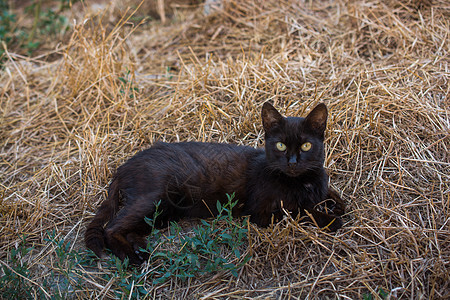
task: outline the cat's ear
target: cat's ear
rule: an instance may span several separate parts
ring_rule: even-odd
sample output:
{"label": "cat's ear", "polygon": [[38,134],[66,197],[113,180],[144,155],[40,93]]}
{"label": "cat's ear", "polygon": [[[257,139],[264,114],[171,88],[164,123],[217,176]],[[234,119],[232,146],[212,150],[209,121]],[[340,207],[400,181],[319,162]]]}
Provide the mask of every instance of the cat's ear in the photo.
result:
{"label": "cat's ear", "polygon": [[311,111],[305,119],[305,128],[307,128],[314,132],[314,133],[318,134],[322,137],[324,136],[325,128],[326,130],[327,118],[328,114],[326,105],[322,103],[320,103]]}
{"label": "cat's ear", "polygon": [[261,114],[262,116],[262,121],[265,131],[269,131],[273,128],[280,125],[283,122],[284,118],[270,103],[266,102],[263,105]]}

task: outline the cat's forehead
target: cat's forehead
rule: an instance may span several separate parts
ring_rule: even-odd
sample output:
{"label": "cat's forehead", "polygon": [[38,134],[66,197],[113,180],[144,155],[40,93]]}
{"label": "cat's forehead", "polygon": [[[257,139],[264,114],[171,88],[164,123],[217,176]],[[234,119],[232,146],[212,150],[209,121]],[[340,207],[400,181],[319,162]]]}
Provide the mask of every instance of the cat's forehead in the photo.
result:
{"label": "cat's forehead", "polygon": [[285,117],[285,122],[287,125],[300,126],[303,122],[305,118],[301,117]]}
{"label": "cat's forehead", "polygon": [[271,132],[268,137],[273,138],[271,139],[282,141],[288,144],[297,144],[301,142],[305,138],[304,134],[303,125],[305,118],[301,117],[286,117],[279,128]]}
{"label": "cat's forehead", "polygon": [[299,137],[303,131],[303,126],[305,118],[301,117],[287,117],[283,120],[285,120],[284,125],[284,129],[283,131],[289,136],[294,137],[292,138]]}

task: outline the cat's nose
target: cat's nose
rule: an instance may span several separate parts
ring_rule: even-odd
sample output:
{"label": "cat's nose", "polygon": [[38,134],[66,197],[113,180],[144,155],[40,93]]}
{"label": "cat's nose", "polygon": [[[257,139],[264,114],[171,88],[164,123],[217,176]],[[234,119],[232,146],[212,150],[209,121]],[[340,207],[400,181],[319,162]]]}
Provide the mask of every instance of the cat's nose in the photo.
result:
{"label": "cat's nose", "polygon": [[297,157],[296,155],[292,155],[289,159],[288,162],[288,166],[291,167],[295,166],[297,163]]}

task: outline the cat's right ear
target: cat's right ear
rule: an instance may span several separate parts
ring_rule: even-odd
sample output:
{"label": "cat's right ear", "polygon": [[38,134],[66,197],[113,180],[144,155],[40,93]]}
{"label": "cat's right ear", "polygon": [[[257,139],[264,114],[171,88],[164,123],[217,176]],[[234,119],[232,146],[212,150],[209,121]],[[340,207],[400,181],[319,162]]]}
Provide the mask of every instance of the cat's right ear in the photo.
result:
{"label": "cat's right ear", "polygon": [[305,127],[317,134],[321,136],[323,138],[326,127],[328,114],[327,108],[325,104],[321,103],[320,103],[311,111],[305,119]]}
{"label": "cat's right ear", "polygon": [[262,116],[262,121],[265,131],[269,131],[273,128],[278,126],[282,123],[284,118],[283,117],[270,103],[266,102],[263,105],[261,114]]}

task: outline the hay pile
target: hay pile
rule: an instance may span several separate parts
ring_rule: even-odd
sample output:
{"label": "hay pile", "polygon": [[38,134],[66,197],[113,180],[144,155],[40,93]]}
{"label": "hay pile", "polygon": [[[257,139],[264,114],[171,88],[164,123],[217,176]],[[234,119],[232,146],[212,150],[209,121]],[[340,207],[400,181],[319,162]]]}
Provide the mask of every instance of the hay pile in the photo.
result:
{"label": "hay pile", "polygon": [[[264,142],[259,110],[263,102],[270,101],[286,115],[303,115],[318,102],[326,103],[330,111],[327,133],[327,166],[333,186],[349,204],[344,227],[336,233],[331,234],[287,220],[268,230],[250,226],[248,252],[253,258],[241,269],[237,278],[226,272],[204,276],[184,282],[175,278],[161,285],[146,284],[150,297],[247,298],[330,298],[358,299],[370,297],[445,299],[450,297],[450,102],[449,98],[450,16],[448,2],[443,0],[425,1],[356,1],[230,0],[225,2],[224,10],[204,17],[201,4],[180,8],[163,24],[156,20],[137,26],[133,18],[147,13],[138,9],[136,13],[120,11],[118,2],[104,14],[88,14],[77,21],[67,42],[54,45],[59,58],[49,62],[44,54],[31,58],[8,52],[9,58],[0,76],[0,264],[11,267],[10,254],[17,246],[23,233],[27,235],[27,247],[35,248],[21,259],[32,270],[27,281],[34,289],[58,270],[55,245],[46,240],[48,230],[71,244],[70,249],[84,249],[82,237],[86,223],[105,196],[108,183],[116,167],[156,140],[173,141],[214,141],[258,146]],[[118,297],[113,292],[116,282],[102,279],[108,268],[81,271],[78,276],[86,282],[85,289],[71,290],[71,297]],[[47,285],[44,295],[54,294],[59,287],[50,290]]]}

